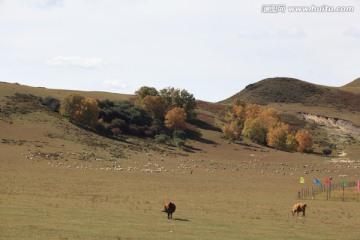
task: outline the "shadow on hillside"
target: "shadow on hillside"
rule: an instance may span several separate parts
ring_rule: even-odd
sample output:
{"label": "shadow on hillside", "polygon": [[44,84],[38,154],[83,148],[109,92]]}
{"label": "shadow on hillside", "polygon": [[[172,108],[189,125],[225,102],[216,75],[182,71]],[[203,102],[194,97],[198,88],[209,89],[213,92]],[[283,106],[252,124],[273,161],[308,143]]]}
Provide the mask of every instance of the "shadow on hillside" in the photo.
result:
{"label": "shadow on hillside", "polygon": [[201,151],[203,149],[195,148],[196,147],[186,145],[184,148],[184,151],[193,153],[197,151]]}
{"label": "shadow on hillside", "polygon": [[203,138],[201,133],[200,132],[188,129],[185,130],[185,131],[187,135],[187,137],[188,139],[203,143],[208,144],[218,145],[217,144],[217,143],[211,140]]}
{"label": "shadow on hillside", "polygon": [[191,221],[189,219],[179,218],[173,218],[173,220],[178,221],[182,221],[187,222]]}
{"label": "shadow on hillside", "polygon": [[193,120],[190,123],[194,125],[199,128],[206,130],[216,131],[217,132],[221,132],[221,129],[218,127],[210,124],[204,121],[197,119]]}

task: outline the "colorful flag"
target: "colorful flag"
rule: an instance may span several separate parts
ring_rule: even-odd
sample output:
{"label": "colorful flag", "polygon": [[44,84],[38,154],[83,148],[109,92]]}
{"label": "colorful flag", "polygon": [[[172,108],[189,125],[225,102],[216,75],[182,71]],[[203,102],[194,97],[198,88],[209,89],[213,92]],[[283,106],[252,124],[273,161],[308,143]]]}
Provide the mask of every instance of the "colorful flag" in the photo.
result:
{"label": "colorful flag", "polygon": [[320,185],[321,185],[320,181],[316,178],[314,178],[314,183]]}
{"label": "colorful flag", "polygon": [[303,177],[300,177],[300,183],[304,184],[305,181]]}
{"label": "colorful flag", "polygon": [[358,180],[358,187],[357,185],[359,192],[360,190],[360,180]]}
{"label": "colorful flag", "polygon": [[326,184],[330,184],[330,181],[328,177],[326,177]]}

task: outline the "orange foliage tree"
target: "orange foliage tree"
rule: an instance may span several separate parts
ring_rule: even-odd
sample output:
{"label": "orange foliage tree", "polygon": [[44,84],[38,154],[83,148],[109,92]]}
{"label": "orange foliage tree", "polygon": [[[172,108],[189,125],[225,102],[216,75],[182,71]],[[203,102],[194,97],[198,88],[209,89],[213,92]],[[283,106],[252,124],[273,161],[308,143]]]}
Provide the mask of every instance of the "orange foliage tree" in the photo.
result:
{"label": "orange foliage tree", "polygon": [[311,135],[308,131],[301,129],[296,133],[295,138],[297,140],[298,144],[298,151],[303,151],[312,147],[313,143]]}
{"label": "orange foliage tree", "polygon": [[166,113],[165,118],[165,126],[170,129],[173,130],[184,130],[186,127],[185,121],[186,117],[186,113],[184,109],[182,108],[176,107],[171,109]]}

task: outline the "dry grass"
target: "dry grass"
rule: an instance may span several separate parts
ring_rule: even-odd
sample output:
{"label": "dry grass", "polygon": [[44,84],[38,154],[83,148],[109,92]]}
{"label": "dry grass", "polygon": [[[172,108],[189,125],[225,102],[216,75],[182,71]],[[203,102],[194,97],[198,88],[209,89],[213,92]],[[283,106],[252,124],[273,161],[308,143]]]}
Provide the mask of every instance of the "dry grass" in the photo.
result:
{"label": "dry grass", "polygon": [[[351,163],[331,162],[329,158],[313,155],[277,151],[245,141],[239,144],[231,143],[220,137],[220,133],[206,128],[200,128],[204,141],[188,141],[187,145],[194,151],[185,152],[165,145],[156,145],[150,141],[129,137],[122,140],[107,139],[78,128],[59,116],[40,108],[29,113],[13,113],[11,122],[0,120],[0,239],[187,239],[359,239],[354,227],[360,221],[360,202],[324,201],[320,199],[307,201],[309,206],[306,218],[290,216],[291,207],[296,201],[296,192],[300,189],[299,176],[305,177],[307,187],[315,176],[320,180],[329,175],[334,177],[333,181],[340,181],[339,175],[347,174],[349,180],[357,180],[360,176],[358,171],[360,164],[358,157],[360,152],[358,144],[350,149],[347,156],[356,162]],[[169,200],[175,202],[177,209],[170,221],[162,211],[162,203]],[[3,96],[10,94],[2,92]]]}

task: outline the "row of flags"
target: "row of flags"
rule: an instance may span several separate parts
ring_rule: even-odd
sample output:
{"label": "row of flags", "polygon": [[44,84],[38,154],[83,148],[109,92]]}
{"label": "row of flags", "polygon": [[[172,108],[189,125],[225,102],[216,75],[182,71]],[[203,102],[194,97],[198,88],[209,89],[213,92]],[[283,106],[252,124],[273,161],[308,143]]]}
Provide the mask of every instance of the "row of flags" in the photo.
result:
{"label": "row of flags", "polygon": [[[325,182],[327,184],[331,184],[331,182],[332,178],[326,177]],[[314,184],[321,185],[322,185],[320,181],[316,178],[314,178]],[[300,183],[303,184],[305,183],[305,181],[304,177],[300,177]],[[357,188],[360,192],[360,180],[358,180]],[[343,179],[343,187],[346,187],[346,181],[347,180]]]}

